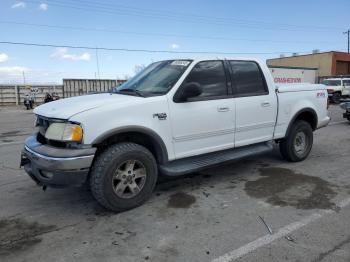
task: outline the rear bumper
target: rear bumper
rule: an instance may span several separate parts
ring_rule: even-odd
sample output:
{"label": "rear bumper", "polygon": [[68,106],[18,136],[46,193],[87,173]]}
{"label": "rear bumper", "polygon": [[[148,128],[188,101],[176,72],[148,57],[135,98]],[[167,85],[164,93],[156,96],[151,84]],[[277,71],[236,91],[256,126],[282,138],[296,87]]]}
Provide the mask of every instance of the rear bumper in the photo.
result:
{"label": "rear bumper", "polygon": [[83,184],[86,180],[95,154],[96,148],[74,149],[58,148],[41,144],[37,141],[36,136],[27,137],[21,156],[21,162],[20,166],[23,166],[28,175],[39,185],[55,187],[78,186]]}

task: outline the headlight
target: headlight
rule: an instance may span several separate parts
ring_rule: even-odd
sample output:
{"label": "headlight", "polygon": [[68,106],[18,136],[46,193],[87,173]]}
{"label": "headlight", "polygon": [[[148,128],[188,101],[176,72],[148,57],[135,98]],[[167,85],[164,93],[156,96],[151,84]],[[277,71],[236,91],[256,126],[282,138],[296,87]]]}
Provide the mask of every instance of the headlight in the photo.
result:
{"label": "headlight", "polygon": [[64,123],[52,123],[48,128],[45,134],[45,138],[52,140],[63,141],[68,141],[79,142],[81,141],[83,136],[83,132],[81,126],[77,125],[78,124]]}

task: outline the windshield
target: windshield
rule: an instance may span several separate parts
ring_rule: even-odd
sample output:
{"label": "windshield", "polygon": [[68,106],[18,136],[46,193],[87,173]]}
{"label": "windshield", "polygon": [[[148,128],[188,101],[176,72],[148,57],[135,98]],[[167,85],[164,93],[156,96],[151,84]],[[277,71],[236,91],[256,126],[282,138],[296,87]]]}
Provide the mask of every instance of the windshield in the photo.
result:
{"label": "windshield", "polygon": [[322,84],[323,84],[327,86],[340,86],[341,84],[341,80],[326,80],[328,79],[324,80],[323,79]]}
{"label": "windshield", "polygon": [[192,61],[190,60],[167,60],[153,63],[129,80],[121,85],[115,88],[114,91],[118,93],[126,92],[131,92],[141,94],[143,96],[162,95],[168,92],[174,85],[182,75]]}

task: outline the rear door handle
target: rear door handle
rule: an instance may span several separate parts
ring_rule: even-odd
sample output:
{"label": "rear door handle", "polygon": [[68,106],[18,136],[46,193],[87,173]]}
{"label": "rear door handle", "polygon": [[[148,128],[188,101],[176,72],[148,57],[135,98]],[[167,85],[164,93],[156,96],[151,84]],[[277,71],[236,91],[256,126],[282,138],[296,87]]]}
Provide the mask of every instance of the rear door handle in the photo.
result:
{"label": "rear door handle", "polygon": [[218,108],[217,106],[217,111],[220,112],[225,112],[229,111],[229,107],[225,106],[219,106]]}
{"label": "rear door handle", "polygon": [[263,107],[269,107],[270,105],[270,103],[266,101],[264,102],[262,102],[261,105]]}

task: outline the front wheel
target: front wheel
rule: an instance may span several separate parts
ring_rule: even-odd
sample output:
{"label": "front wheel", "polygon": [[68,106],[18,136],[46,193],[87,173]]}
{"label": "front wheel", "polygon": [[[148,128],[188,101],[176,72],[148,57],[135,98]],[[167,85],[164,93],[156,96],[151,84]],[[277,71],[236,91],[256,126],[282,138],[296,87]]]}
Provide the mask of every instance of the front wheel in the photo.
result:
{"label": "front wheel", "polygon": [[92,168],[90,178],[90,185],[93,195],[98,202],[106,208],[117,212],[127,210],[138,206],[145,202],[151,195],[155,186],[157,179],[157,164],[151,152],[144,147],[133,143],[119,143],[111,146],[99,155],[95,161]]}
{"label": "front wheel", "polygon": [[280,151],[282,156],[287,160],[291,162],[296,162],[304,160],[309,154],[311,150],[313,143],[313,132],[311,127],[309,123],[305,121],[297,120],[292,126],[286,137],[280,143]]}

